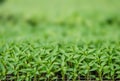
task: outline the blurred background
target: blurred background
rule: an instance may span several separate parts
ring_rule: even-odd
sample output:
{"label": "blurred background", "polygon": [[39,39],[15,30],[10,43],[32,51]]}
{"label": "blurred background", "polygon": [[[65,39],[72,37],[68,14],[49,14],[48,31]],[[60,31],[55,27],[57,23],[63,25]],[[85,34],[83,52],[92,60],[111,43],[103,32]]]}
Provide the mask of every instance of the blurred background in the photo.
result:
{"label": "blurred background", "polygon": [[87,41],[100,40],[114,40],[118,41],[120,36],[120,31],[119,33],[120,27],[120,0],[0,0],[0,40],[6,40],[4,41],[11,40],[27,40],[25,39],[32,40],[37,39],[41,40],[45,40],[50,41],[48,40],[55,41],[64,40],[68,41],[71,40],[76,41],[83,40]]}

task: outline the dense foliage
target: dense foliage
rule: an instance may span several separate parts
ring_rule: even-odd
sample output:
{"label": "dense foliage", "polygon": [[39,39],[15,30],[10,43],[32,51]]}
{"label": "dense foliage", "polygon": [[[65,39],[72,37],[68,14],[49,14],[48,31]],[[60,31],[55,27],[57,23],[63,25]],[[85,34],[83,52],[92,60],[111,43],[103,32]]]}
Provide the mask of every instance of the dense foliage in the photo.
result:
{"label": "dense foliage", "polygon": [[[25,0],[7,0],[0,8],[0,80],[31,81],[45,81],[43,80],[50,81],[59,80],[65,81],[70,80],[74,81],[79,80],[111,80],[115,81],[116,80],[120,80],[120,59],[119,61],[120,55],[120,31],[119,33],[120,27],[120,17],[118,7],[119,9],[119,4],[117,0],[103,1],[104,0],[98,1],[92,0],[89,4],[87,0],[82,1],[72,0],[66,0],[65,4],[61,3],[65,1],[61,1],[53,0],[52,1],[50,9],[46,9],[45,5],[49,4],[48,0],[45,1],[35,0],[35,2],[31,4],[31,1]],[[38,5],[41,1],[43,3],[41,11],[37,7],[32,9],[31,5]],[[29,2],[29,5],[23,5],[23,1],[25,3]],[[93,3],[99,4],[95,6],[97,7],[93,7]],[[92,7],[88,8],[84,6],[90,6],[90,3]],[[72,8],[67,13],[67,9]],[[53,7],[58,5],[58,8]],[[22,10],[20,9],[23,7],[25,8]],[[79,6],[80,3],[83,6]],[[102,8],[100,4],[103,4]],[[36,9],[36,12],[33,10]],[[31,10],[29,11],[29,7]],[[47,12],[45,11],[50,10]],[[62,4],[62,8],[61,5],[59,5]],[[40,13],[43,12],[43,14]],[[61,13],[64,12],[64,14]]]}

